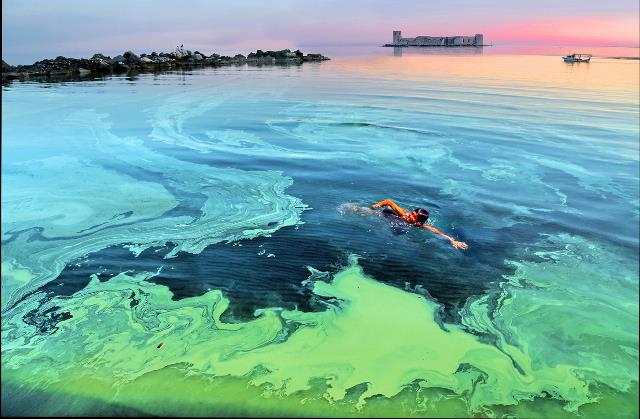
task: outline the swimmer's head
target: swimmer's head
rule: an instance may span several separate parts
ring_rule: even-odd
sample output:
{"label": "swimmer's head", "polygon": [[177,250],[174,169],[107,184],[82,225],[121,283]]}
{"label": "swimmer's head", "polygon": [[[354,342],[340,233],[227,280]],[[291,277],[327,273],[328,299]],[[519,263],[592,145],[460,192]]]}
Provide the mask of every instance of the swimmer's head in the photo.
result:
{"label": "swimmer's head", "polygon": [[429,217],[429,212],[423,208],[417,208],[410,212],[403,218],[410,223],[421,225],[427,221]]}

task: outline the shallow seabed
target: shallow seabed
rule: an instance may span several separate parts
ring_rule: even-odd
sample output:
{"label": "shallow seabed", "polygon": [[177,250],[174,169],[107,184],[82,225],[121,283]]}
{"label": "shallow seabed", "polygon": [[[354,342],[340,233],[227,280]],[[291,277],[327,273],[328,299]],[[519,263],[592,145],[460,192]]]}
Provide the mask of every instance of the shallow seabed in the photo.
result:
{"label": "shallow seabed", "polygon": [[[475,49],[452,51],[382,49],[298,67],[232,67],[65,83],[13,83],[2,88],[2,413],[7,415],[404,416],[638,417],[639,62],[595,57],[590,64],[565,64],[558,56],[483,53]],[[404,207],[427,207],[433,225],[470,245],[463,253],[425,230],[406,228],[361,208],[389,197]]]}

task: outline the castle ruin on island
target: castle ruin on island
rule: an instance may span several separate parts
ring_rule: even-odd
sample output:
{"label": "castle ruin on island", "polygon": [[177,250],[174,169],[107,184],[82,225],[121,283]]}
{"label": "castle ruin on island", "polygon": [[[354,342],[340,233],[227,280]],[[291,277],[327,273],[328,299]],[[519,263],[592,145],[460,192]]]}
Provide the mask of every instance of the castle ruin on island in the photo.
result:
{"label": "castle ruin on island", "polygon": [[386,47],[400,47],[417,46],[440,47],[476,46],[483,46],[483,34],[477,34],[474,36],[453,36],[445,37],[441,36],[437,37],[429,36],[418,36],[414,38],[402,38],[401,31],[393,31],[393,43],[383,45]]}

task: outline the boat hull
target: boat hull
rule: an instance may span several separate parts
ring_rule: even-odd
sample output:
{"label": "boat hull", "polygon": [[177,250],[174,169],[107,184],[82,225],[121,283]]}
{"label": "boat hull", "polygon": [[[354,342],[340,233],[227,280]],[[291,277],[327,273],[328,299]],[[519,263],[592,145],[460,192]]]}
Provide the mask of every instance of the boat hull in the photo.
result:
{"label": "boat hull", "polygon": [[590,58],[585,58],[581,59],[568,57],[563,57],[563,60],[568,63],[585,62],[590,62]]}

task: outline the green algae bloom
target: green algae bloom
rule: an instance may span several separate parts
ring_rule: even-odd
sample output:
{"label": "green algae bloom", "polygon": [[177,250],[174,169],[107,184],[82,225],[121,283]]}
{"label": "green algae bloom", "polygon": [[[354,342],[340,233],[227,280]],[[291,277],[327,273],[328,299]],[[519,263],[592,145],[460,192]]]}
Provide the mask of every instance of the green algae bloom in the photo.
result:
{"label": "green algae bloom", "polygon": [[[3,382],[81,396],[154,414],[211,414],[232,405],[238,408],[249,395],[286,400],[282,406],[304,410],[304,399],[324,400],[330,407],[352,414],[371,415],[366,404],[380,396],[390,401],[407,394],[412,384],[427,394],[439,394],[444,406],[453,398],[466,414],[493,414],[503,409],[517,409],[520,402],[536,399],[554,400],[566,415],[597,399],[594,389],[600,384],[619,391],[631,391],[638,371],[606,368],[592,359],[546,350],[548,341],[511,342],[505,337],[496,347],[459,326],[438,321],[437,304],[423,296],[385,285],[366,276],[352,259],[352,265],[337,273],[330,283],[317,278],[311,285],[315,294],[327,300],[327,310],[320,312],[287,311],[275,308],[260,310],[253,321],[227,324],[219,319],[230,303],[219,291],[175,301],[167,288],[147,282],[145,276],[121,274],[104,283],[95,278],[86,288],[68,298],[54,298],[39,307],[37,299],[21,303],[13,309],[23,313],[35,309],[69,313],[70,318],[57,323],[55,333],[45,336],[16,322],[3,330],[3,351],[11,356],[3,363]],[[494,318],[495,329],[507,327],[514,334],[522,323],[539,320],[540,305],[529,304],[513,314],[509,311],[515,302],[532,294],[547,295],[548,290],[539,286],[519,295],[517,291],[505,296],[496,311],[488,314],[482,300],[468,308],[470,319]],[[586,331],[593,330],[588,324],[564,339],[577,344],[589,338]],[[628,349],[621,347],[620,356],[633,360],[633,336],[630,331],[618,341],[628,340]],[[247,388],[221,394],[214,388],[228,381]],[[542,264],[542,269],[554,269],[553,264]],[[547,327],[548,335],[559,329]],[[630,300],[627,309],[637,309]],[[143,386],[147,391],[132,391]],[[174,395],[189,394],[185,399]]]}

